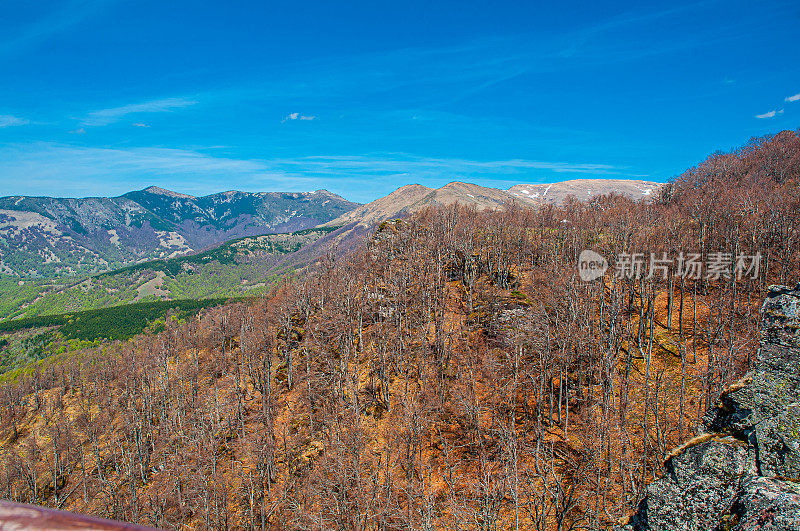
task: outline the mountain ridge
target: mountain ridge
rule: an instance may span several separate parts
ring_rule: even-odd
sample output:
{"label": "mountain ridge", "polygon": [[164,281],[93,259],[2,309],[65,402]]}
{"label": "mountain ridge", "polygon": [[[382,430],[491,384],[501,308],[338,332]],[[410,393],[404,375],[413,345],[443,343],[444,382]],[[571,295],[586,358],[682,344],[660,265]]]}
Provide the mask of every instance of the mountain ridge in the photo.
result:
{"label": "mountain ridge", "polygon": [[168,259],[195,253],[237,238],[292,232],[317,227],[349,227],[323,239],[319,244],[345,243],[365,229],[377,223],[409,214],[428,206],[458,203],[474,205],[478,210],[498,209],[515,202],[529,206],[558,205],[571,195],[582,201],[609,192],[640,199],[654,198],[662,184],[648,181],[584,179],[543,184],[517,184],[506,190],[456,180],[437,189],[415,183],[402,186],[389,194],[364,205],[352,202],[324,188],[310,192],[246,192],[231,190],[200,196],[189,195],[153,185],[114,197],[59,198],[51,197],[9,196],[0,198],[0,274],[28,278],[98,273],[149,260]]}
{"label": "mountain ridge", "polygon": [[197,197],[152,186],[115,197],[70,198],[10,196],[0,198],[0,273],[23,278],[96,273],[147,260],[171,258],[192,253],[237,238],[275,233],[287,233],[314,227],[360,206],[328,191],[300,192],[263,192],[259,193],[231,191]]}
{"label": "mountain ridge", "polygon": [[360,206],[341,216],[324,224],[323,226],[343,226],[354,222],[362,227],[409,213],[431,205],[448,205],[458,202],[466,204],[474,204],[478,210],[502,208],[506,204],[516,202],[530,206],[540,206],[548,204],[560,205],[568,196],[583,200],[610,193],[615,193],[635,199],[648,199],[656,197],[663,183],[648,181],[617,179],[579,179],[552,183],[518,184],[506,190],[482,186],[468,182],[454,181],[439,188],[432,188],[417,184],[405,185],[387,195]]}

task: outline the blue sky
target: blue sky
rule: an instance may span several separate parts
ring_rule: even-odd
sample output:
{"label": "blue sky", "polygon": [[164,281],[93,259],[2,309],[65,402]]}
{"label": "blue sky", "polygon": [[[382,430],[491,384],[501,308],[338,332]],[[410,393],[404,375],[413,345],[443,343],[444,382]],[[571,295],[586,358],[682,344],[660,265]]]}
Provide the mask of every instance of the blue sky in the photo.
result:
{"label": "blue sky", "polygon": [[232,189],[255,191],[328,189],[357,201],[369,201],[411,182],[437,187],[456,179],[505,188],[514,184],[584,178],[633,178],[664,181],[713,152],[739,146],[752,137],[800,127],[800,6],[794,1],[633,2],[629,3],[460,1],[241,2],[101,0],[4,0],[0,5],[0,195],[116,195],[152,184],[197,195]]}

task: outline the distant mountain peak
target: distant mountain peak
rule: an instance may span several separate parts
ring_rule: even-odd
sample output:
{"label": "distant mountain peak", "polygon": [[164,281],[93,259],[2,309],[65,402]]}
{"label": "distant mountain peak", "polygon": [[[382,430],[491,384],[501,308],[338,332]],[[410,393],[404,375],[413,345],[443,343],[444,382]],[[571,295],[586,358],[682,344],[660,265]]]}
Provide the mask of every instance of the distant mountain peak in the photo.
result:
{"label": "distant mountain peak", "polygon": [[409,184],[401,187],[389,194],[389,196],[396,195],[394,194],[400,195],[408,193],[428,193],[433,191],[436,189],[417,184]]}
{"label": "distant mountain peak", "polygon": [[574,179],[560,182],[528,184],[517,184],[508,189],[508,193],[516,198],[530,203],[539,204],[549,203],[560,204],[569,194],[581,200],[590,199],[595,196],[613,193],[627,196],[634,199],[651,199],[657,196],[664,183],[625,179]]}
{"label": "distant mountain peak", "polygon": [[176,198],[189,199],[197,199],[193,196],[176,192],[155,186],[151,186],[144,189],[143,192]]}
{"label": "distant mountain peak", "polygon": [[448,205],[456,203],[475,206],[478,210],[499,209],[514,202],[537,206],[545,204],[561,204],[567,196],[573,196],[579,200],[587,200],[600,195],[614,193],[636,199],[653,199],[664,184],[655,182],[621,179],[579,179],[554,183],[518,184],[507,190],[481,186],[473,183],[458,181],[450,182],[438,189],[431,188],[418,184],[411,184],[403,186],[383,197],[354,209],[323,225],[324,226],[343,226],[351,223],[366,226],[432,205]]}

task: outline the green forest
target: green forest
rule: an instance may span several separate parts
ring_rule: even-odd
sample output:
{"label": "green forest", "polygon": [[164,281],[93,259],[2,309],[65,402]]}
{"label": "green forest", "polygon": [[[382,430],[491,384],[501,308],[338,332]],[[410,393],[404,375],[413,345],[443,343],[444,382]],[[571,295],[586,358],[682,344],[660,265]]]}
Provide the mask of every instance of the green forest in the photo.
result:
{"label": "green forest", "polygon": [[195,314],[202,309],[223,304],[233,299],[219,298],[146,302],[78,312],[24,318],[0,322],[0,375],[50,357],[98,345],[107,340],[126,340],[144,332],[159,332],[165,328],[167,320],[180,322]]}

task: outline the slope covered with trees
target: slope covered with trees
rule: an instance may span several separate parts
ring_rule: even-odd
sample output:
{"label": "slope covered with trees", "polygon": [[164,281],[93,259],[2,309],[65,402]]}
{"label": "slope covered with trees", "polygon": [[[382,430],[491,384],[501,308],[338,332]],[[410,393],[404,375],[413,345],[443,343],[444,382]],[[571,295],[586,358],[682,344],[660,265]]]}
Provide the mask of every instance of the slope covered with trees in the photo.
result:
{"label": "slope covered with trees", "polygon": [[0,320],[49,315],[104,308],[133,303],[169,300],[202,299],[224,297],[245,297],[261,294],[280,278],[306,266],[309,261],[298,256],[298,251],[318,242],[327,243],[326,238],[336,227],[306,229],[290,233],[269,234],[237,239],[208,250],[192,255],[139,263],[101,274],[36,280],[0,279]]}
{"label": "slope covered with trees", "polygon": [[254,193],[230,191],[198,198],[154,187],[143,190],[111,198],[63,198],[18,196],[0,197],[0,275],[18,278],[66,277],[102,272],[147,260],[167,259],[186,255],[236,238],[297,231],[312,228],[335,218],[359,205],[327,191]]}
{"label": "slope covered with trees", "polygon": [[[169,528],[322,529],[596,529],[608,527],[637,504],[670,449],[693,435],[699,416],[716,401],[724,386],[744,374],[756,349],[759,306],[770,283],[793,284],[799,275],[800,139],[796,131],[751,142],[733,153],[716,154],[671,182],[656,201],[642,204],[614,195],[533,210],[513,206],[499,213],[456,206],[426,208],[405,220],[384,223],[359,250],[341,261],[326,255],[306,277],[280,285],[255,304],[233,304],[205,311],[187,322],[166,322],[163,332],[84,351],[0,389],[2,415],[0,489],[4,497]],[[666,275],[615,275],[627,255],[650,253],[675,258],[662,263]],[[601,280],[582,282],[575,263],[587,247],[611,259],[612,267]],[[696,277],[682,274],[679,252],[697,253],[699,262],[720,264]],[[759,274],[738,274],[738,256],[761,256]]]}
{"label": "slope covered with trees", "polygon": [[53,363],[59,355],[69,356],[72,351],[99,345],[108,340],[128,339],[147,331],[159,331],[163,329],[167,320],[181,320],[194,315],[200,309],[223,304],[230,299],[207,299],[161,301],[129,304],[107,308],[62,314],[31,317],[0,322],[0,382],[17,378],[21,374],[31,374],[37,370],[36,362]]}

